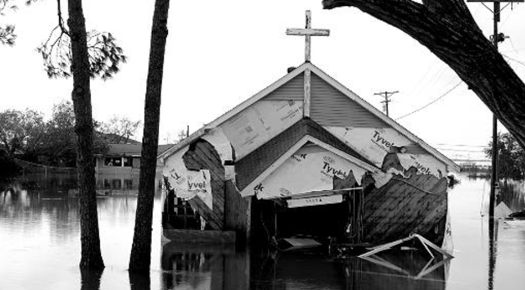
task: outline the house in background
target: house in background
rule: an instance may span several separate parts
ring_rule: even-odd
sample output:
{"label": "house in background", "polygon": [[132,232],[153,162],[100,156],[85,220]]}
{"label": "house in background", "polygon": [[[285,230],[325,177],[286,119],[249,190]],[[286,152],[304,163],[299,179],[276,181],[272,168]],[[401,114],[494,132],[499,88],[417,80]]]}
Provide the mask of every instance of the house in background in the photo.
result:
{"label": "house in background", "polygon": [[[106,154],[96,154],[96,171],[100,173],[129,173],[140,170],[141,150],[142,144],[138,143],[139,144],[108,144],[109,149]],[[174,144],[158,145],[158,153],[159,155]]]}

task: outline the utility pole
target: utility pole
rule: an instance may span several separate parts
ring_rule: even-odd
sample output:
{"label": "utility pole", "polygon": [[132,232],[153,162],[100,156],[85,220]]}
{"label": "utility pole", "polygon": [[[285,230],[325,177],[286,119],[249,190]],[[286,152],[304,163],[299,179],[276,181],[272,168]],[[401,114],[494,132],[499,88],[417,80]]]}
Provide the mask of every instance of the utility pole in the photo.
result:
{"label": "utility pole", "polygon": [[[493,121],[492,144],[492,168],[491,185],[489,203],[489,219],[492,219],[494,216],[495,205],[496,185],[498,181],[498,159],[497,136],[497,119],[495,114],[493,114]],[[500,20],[500,2],[494,2],[494,12],[493,10],[494,18],[494,26],[493,43],[496,50],[498,50],[498,23]]]}
{"label": "utility pole", "polygon": [[381,103],[385,103],[385,111],[387,116],[389,116],[389,109],[388,105],[391,100],[390,98],[393,94],[398,93],[400,92],[398,91],[393,91],[391,92],[385,91],[383,92],[379,92],[374,94],[374,95],[378,95],[384,97],[384,101],[381,101]]}
{"label": "utility pole", "polygon": [[[495,114],[493,114],[492,151],[492,165],[491,185],[489,203],[489,219],[494,218],[495,201],[496,189],[498,181],[498,174],[497,170],[498,164],[497,133],[497,118]],[[490,10],[483,2],[493,2],[494,6],[493,11],[491,10],[494,16],[493,19],[494,33],[491,39],[496,50],[498,50],[498,42],[504,41],[505,37],[504,35],[498,33],[498,23],[500,20],[501,10],[500,2],[510,2],[502,8],[505,9],[508,5],[512,5],[516,2],[524,2],[524,0],[467,0],[467,2],[481,2],[486,8]],[[494,90],[492,94],[496,94],[495,88]]]}

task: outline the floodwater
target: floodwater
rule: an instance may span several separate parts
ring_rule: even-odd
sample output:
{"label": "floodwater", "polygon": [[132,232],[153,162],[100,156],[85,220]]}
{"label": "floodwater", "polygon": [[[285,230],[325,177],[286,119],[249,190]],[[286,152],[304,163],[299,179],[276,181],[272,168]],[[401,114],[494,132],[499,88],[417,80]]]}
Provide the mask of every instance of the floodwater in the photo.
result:
{"label": "floodwater", "polygon": [[[160,194],[155,200],[152,258],[152,270],[148,276],[130,275],[127,270],[132,239],[136,206],[136,196],[123,193],[97,199],[98,205],[102,252],[106,268],[101,272],[85,272],[79,270],[80,250],[79,220],[77,199],[68,195],[68,190],[75,182],[73,176],[29,176],[10,189],[0,185],[0,290],[21,289],[86,289],[218,289],[222,290],[239,289],[491,289],[525,289],[525,221],[498,221],[494,229],[494,240],[489,239],[488,218],[481,213],[488,203],[488,184],[487,180],[462,178],[461,183],[450,192],[450,206],[454,244],[454,258],[448,261],[433,259],[426,253],[405,252],[385,254],[369,260],[313,254],[278,253],[267,251],[237,251],[233,248],[184,246],[169,243],[162,246],[160,235]],[[523,183],[502,183],[502,198],[514,211],[525,207],[525,188]],[[99,185],[107,190],[122,186],[135,191],[137,179],[99,178]]]}

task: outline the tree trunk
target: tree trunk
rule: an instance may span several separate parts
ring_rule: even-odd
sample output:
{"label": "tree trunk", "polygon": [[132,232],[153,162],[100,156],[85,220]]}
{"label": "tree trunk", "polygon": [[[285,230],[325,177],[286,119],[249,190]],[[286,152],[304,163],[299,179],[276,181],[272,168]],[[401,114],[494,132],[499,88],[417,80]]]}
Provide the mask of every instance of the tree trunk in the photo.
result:
{"label": "tree trunk", "polygon": [[80,274],[81,272],[81,281],[80,290],[87,290],[100,289],[101,280],[102,276],[104,270],[99,269],[95,270],[91,269],[81,269]]}
{"label": "tree trunk", "polygon": [[323,0],[324,9],[331,9],[343,6],[355,7],[370,15],[403,31],[425,46],[433,53],[453,69],[459,76],[477,95],[497,117],[500,122],[506,127],[525,149],[525,85],[478,27],[463,0],[422,0],[423,4],[408,0]]}
{"label": "tree trunk", "polygon": [[81,232],[81,258],[80,267],[86,269],[104,269],[104,264],[101,255],[98,222],[95,185],[95,174],[93,150],[93,125],[90,86],[90,78],[86,34],[85,21],[83,13],[81,0],[68,0],[69,15],[68,24],[70,30],[72,57],[73,90],[72,95],[75,117],[75,132],[77,136],[77,157],[79,192],[79,204]]}
{"label": "tree trunk", "polygon": [[170,0],[156,0],[152,26],[146,96],[145,101],[144,127],[142,144],[139,189],[133,241],[129,266],[129,271],[142,272],[149,271],[151,259],[151,244],[153,204],[154,199],[159,127],[162,83],[165,49],[168,32],[167,25],[169,5]]}

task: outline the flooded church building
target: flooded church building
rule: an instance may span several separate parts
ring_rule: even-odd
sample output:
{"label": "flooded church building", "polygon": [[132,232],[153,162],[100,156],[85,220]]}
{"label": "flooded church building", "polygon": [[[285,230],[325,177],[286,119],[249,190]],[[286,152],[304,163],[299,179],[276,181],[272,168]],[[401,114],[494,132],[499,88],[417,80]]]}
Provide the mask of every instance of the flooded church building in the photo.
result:
{"label": "flooded church building", "polygon": [[379,245],[418,234],[440,247],[449,248],[450,227],[447,190],[447,173],[459,170],[458,166],[451,160],[365,101],[310,61],[309,42],[311,36],[328,35],[328,30],[310,28],[308,13],[306,29],[289,29],[287,34],[307,36],[305,62],[296,68],[290,68],[287,74],[258,93],[195,132],[159,156],[163,166],[164,190],[162,219],[164,236],[171,240],[229,243],[257,243],[269,241],[278,247],[283,239],[293,242],[309,239],[321,244],[336,242],[357,245]]}

